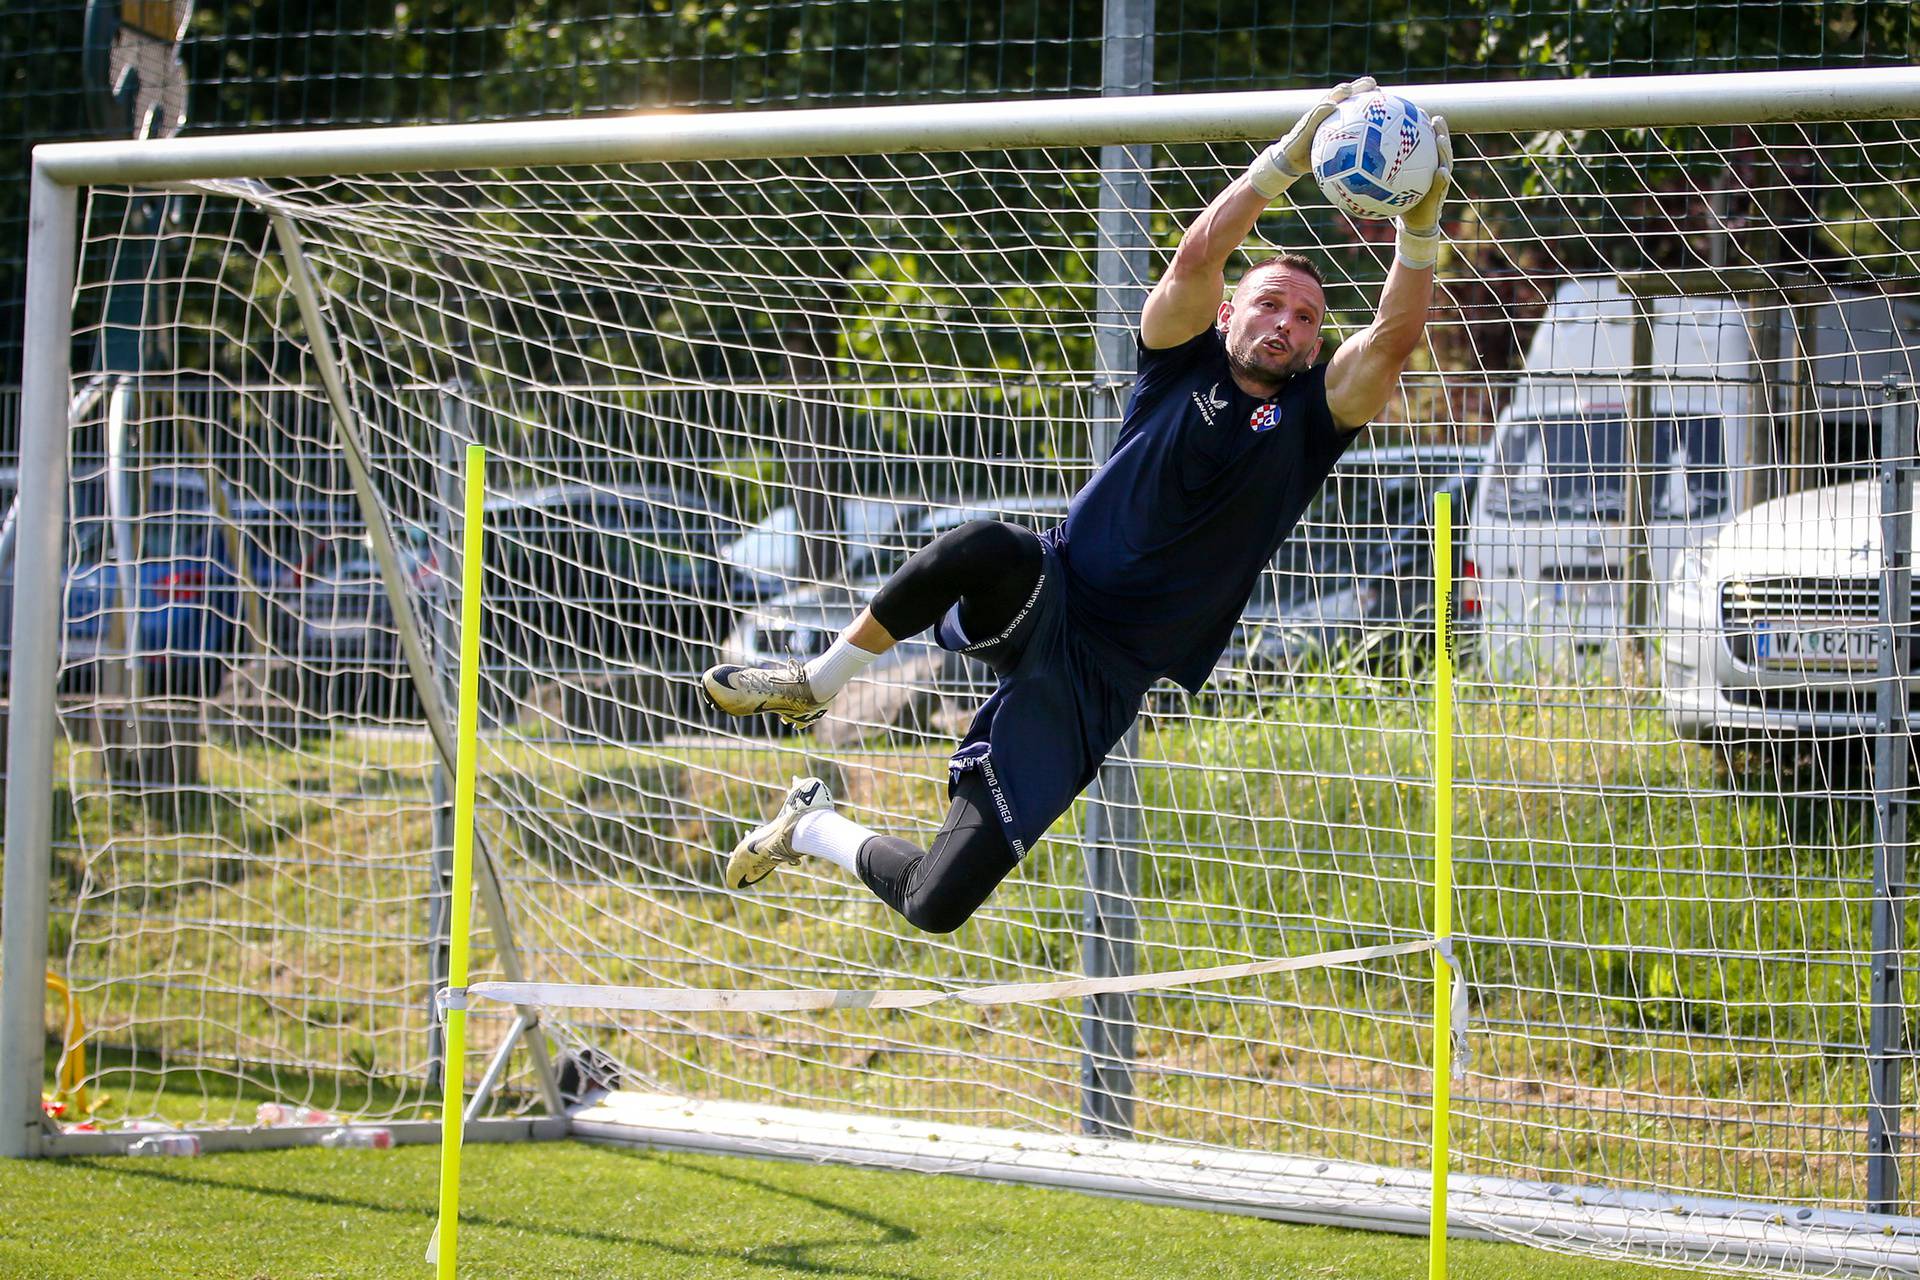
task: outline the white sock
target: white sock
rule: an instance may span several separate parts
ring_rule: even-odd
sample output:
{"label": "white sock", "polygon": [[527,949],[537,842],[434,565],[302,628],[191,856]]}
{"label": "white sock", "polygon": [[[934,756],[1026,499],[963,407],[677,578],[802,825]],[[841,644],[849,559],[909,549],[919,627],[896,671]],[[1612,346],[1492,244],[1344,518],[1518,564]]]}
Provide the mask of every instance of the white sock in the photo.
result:
{"label": "white sock", "polygon": [[805,815],[795,826],[792,845],[797,852],[824,858],[852,873],[857,874],[856,859],[860,847],[876,833],[830,810]]}
{"label": "white sock", "polygon": [[860,674],[881,655],[860,648],[843,635],[838,637],[824,654],[807,662],[804,669],[808,684],[815,697],[824,703],[839,693],[849,681]]}

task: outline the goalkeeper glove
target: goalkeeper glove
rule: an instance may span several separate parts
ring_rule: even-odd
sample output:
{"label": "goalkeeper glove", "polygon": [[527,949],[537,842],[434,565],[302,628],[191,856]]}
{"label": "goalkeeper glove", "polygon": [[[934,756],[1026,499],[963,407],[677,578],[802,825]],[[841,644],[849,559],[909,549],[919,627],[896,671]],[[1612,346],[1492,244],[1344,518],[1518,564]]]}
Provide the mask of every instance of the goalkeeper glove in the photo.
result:
{"label": "goalkeeper glove", "polygon": [[1313,139],[1321,124],[1338,109],[1339,105],[1353,95],[1372,91],[1377,86],[1374,78],[1366,77],[1356,81],[1339,83],[1305,114],[1284,137],[1264,150],[1248,168],[1246,175],[1250,186],[1266,200],[1275,199],[1310,168]]}
{"label": "goalkeeper glove", "polygon": [[1448,126],[1443,116],[1435,116],[1432,120],[1438,154],[1438,160],[1431,186],[1425,195],[1399,218],[1395,257],[1403,265],[1412,269],[1429,269],[1436,265],[1439,245],[1439,224],[1441,208],[1449,188],[1454,158]]}

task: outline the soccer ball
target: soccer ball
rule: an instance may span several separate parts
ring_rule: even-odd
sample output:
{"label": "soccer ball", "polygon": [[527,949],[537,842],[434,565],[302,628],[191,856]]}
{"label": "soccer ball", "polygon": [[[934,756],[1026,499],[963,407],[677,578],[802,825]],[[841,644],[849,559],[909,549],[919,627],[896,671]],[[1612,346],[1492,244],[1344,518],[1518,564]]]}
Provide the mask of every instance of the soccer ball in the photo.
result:
{"label": "soccer ball", "polygon": [[1398,95],[1376,90],[1347,99],[1319,128],[1312,144],[1311,161],[1315,179],[1329,200],[1351,216],[1366,219],[1394,218],[1427,193],[1438,165],[1437,143],[1430,119],[1420,108]]}

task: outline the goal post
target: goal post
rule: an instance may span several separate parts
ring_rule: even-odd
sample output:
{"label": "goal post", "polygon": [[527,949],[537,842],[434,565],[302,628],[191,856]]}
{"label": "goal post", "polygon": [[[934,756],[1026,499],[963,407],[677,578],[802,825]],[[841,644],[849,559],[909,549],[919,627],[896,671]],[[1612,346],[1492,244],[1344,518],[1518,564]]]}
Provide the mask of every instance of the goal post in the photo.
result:
{"label": "goal post", "polygon": [[[1827,741],[1896,742],[1907,668],[1876,665],[1912,620],[1875,548],[1906,545],[1854,473],[1912,468],[1912,445],[1855,451],[1861,414],[1910,422],[1920,314],[1920,219],[1903,184],[1920,151],[1920,72],[1892,69],[1399,88],[1452,126],[1460,156],[1428,343],[1263,582],[1205,691],[1156,687],[1109,774],[958,934],[917,935],[832,868],[801,867],[745,894],[721,888],[717,861],[798,775],[819,776],[862,823],[922,841],[939,825],[950,746],[985,690],[979,671],[906,643],[805,736],[715,717],[694,696],[699,668],[728,656],[807,657],[917,545],[970,518],[1050,525],[1097,464],[1127,395],[1124,253],[1150,257],[1319,95],[1310,91],[451,126],[45,146],[35,152],[0,987],[0,1155],[125,1149],[132,1131],[80,1132],[42,1119],[48,956],[86,1017],[89,1094],[116,1093],[112,1118],[192,1124],[208,1149],[316,1139],[257,1119],[263,1099],[437,1141],[441,1092],[478,1080],[467,1138],[556,1136],[1003,1176],[1304,1220],[1518,1239],[1541,1247],[1772,1274],[1910,1274],[1920,1257],[1911,1073],[1900,1068],[1916,907],[1904,889],[1904,769],[1864,782]],[[76,407],[74,356],[100,329],[131,201],[171,199],[142,336],[155,355],[119,407],[136,494],[98,499],[99,410]],[[1325,261],[1331,341],[1369,322],[1392,244],[1320,206],[1308,183],[1266,216],[1256,239]],[[475,769],[473,981],[529,1000],[474,1008],[442,1043],[432,997],[448,976],[449,777]],[[1232,971],[1182,990],[1102,988],[1097,1002],[780,1005],[798,992],[1042,988],[1125,976]],[[485,566],[461,562],[456,470],[470,444],[491,459]],[[535,1010],[532,987],[686,991],[686,999]],[[477,743],[459,752],[447,713],[453,674],[477,677]],[[456,619],[484,568],[478,670],[455,657]],[[1746,730],[1791,760],[1756,780],[1726,766]],[[116,700],[101,669],[144,661],[139,705]],[[1450,1021],[1471,993],[1471,1061],[1450,1062]]]}
{"label": "goal post", "polygon": [[1454,1037],[1466,1031],[1453,1025],[1454,1004],[1453,873],[1453,695],[1454,633],[1452,563],[1453,515],[1451,494],[1443,490],[1434,494],[1433,543],[1433,600],[1435,677],[1431,717],[1434,803],[1433,833],[1434,1025],[1431,1064],[1432,1115],[1432,1175],[1430,1280],[1445,1280],[1452,1083],[1455,1072]]}
{"label": "goal post", "polygon": [[71,303],[75,280],[77,191],[36,170],[30,181],[30,233],[33,246],[27,282],[19,506],[16,520],[14,633],[7,755],[10,784],[5,818],[6,860],[0,957],[0,1156],[36,1155],[45,1121],[39,1102],[44,1059],[44,992],[49,934],[52,804],[51,769],[54,750],[59,578],[65,552],[63,537],[68,473],[67,401],[70,395]]}

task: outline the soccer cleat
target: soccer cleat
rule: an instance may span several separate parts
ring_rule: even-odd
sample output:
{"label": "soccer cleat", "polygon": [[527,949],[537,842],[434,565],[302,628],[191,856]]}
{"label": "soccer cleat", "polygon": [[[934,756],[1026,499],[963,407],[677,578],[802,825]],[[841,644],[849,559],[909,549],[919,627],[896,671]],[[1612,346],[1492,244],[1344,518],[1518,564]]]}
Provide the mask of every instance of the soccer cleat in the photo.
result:
{"label": "soccer cleat", "polygon": [[803,855],[794,849],[793,838],[800,820],[809,813],[833,810],[832,797],[824,782],[813,778],[795,778],[775,817],[750,833],[736,846],[727,863],[724,878],[726,886],[733,889],[745,888],[767,877],[778,865],[797,865]]}
{"label": "soccer cleat", "polygon": [[784,664],[756,667],[723,664],[709,669],[702,676],[701,685],[707,700],[720,711],[736,716],[768,712],[797,727],[810,725],[825,715],[825,701],[815,698],[801,663],[790,661]]}

